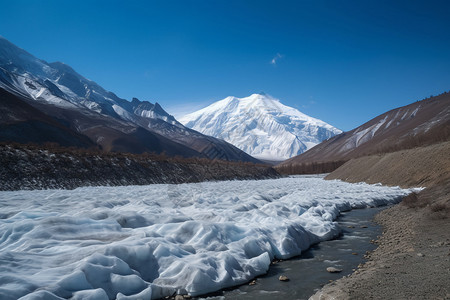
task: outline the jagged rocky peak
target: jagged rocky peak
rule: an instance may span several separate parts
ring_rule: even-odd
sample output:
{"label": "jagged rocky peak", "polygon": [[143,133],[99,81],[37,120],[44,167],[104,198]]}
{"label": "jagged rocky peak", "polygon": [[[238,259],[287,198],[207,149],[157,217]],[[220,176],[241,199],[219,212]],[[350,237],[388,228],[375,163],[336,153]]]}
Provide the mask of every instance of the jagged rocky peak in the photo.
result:
{"label": "jagged rocky peak", "polygon": [[134,114],[142,117],[149,118],[159,119],[163,120],[172,124],[180,124],[174,117],[166,112],[161,106],[158,102],[152,103],[148,101],[141,101],[136,98],[132,98],[131,104]]}

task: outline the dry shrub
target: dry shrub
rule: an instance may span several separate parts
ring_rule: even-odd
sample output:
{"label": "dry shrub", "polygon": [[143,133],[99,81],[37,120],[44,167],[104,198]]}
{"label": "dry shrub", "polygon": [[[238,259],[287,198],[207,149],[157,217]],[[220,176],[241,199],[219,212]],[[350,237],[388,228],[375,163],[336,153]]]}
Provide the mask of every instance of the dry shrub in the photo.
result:
{"label": "dry shrub", "polygon": [[317,162],[308,163],[290,164],[285,164],[276,166],[275,169],[281,174],[287,175],[304,174],[314,174],[329,173],[335,170],[345,163],[345,160],[341,160],[339,161]]}
{"label": "dry shrub", "polygon": [[430,206],[431,216],[431,217],[435,219],[445,219],[449,218],[450,214],[450,206],[445,203],[436,203]]}
{"label": "dry shrub", "polygon": [[430,208],[432,212],[439,212],[447,209],[447,205],[444,203],[436,203],[438,204],[433,204]]}
{"label": "dry shrub", "polygon": [[421,208],[425,207],[429,204],[428,202],[423,200],[423,197],[420,197],[418,193],[413,192],[408,195],[404,197],[403,198],[401,204],[407,206],[405,207],[414,208]]}

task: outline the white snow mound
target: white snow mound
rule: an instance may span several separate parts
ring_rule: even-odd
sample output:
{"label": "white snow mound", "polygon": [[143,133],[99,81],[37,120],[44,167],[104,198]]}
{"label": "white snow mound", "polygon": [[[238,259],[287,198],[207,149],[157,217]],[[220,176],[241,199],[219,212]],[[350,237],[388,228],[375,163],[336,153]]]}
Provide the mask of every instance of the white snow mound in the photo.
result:
{"label": "white snow mound", "polygon": [[268,270],[271,260],[275,258],[288,258],[298,255],[313,243],[333,238],[340,233],[335,221],[340,211],[361,207],[382,205],[397,202],[410,191],[395,187],[327,181],[317,177],[293,177],[273,180],[212,182],[175,185],[159,185],[116,187],[89,187],[72,190],[55,190],[0,192],[0,299],[156,299],[177,293],[199,295],[246,282]]}

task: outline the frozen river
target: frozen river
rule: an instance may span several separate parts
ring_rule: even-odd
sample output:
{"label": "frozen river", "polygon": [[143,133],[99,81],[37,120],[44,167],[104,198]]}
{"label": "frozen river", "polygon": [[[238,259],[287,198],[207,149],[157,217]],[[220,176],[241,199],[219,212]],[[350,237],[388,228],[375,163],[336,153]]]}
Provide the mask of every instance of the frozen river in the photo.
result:
{"label": "frozen river", "polygon": [[54,299],[155,299],[176,293],[199,295],[247,282],[256,276],[266,273],[273,258],[288,258],[299,255],[315,243],[331,239],[339,234],[339,227],[335,221],[340,212],[358,208],[396,203],[411,190],[376,185],[352,184],[336,181],[326,181],[319,177],[309,176],[257,181],[233,181],[184,184],[116,187],[92,187],[64,190],[0,192],[0,299],[33,299],[37,298]]}

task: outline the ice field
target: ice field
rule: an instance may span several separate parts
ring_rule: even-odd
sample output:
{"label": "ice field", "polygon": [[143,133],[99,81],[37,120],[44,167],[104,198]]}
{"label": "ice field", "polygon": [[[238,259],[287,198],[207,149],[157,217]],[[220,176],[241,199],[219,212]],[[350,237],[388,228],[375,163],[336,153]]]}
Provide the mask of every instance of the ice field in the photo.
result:
{"label": "ice field", "polygon": [[395,203],[412,190],[374,185],[345,183],[340,181],[326,181],[319,177],[310,176],[257,181],[233,181],[186,184],[113,187],[89,187],[72,190],[55,190],[0,192],[0,299],[157,299],[175,293],[197,295],[244,283],[267,271],[273,258],[288,258],[298,255],[312,244],[335,237],[339,234],[339,228],[334,221],[342,210]]}

